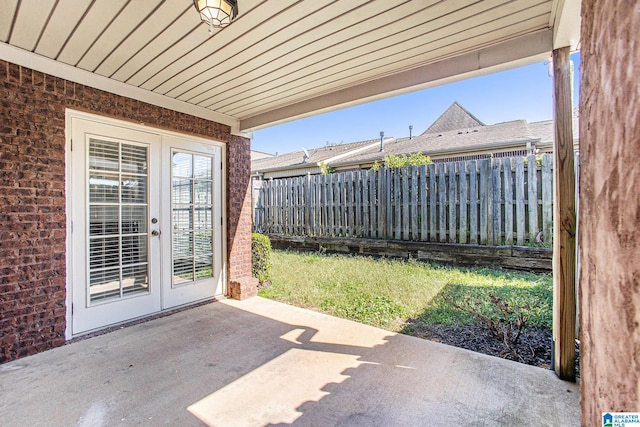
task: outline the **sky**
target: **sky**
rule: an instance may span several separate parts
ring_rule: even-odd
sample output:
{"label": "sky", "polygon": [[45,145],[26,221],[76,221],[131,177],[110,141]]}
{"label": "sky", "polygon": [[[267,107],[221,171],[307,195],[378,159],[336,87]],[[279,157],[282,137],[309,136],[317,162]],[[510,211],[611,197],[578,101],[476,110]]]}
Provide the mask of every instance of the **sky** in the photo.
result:
{"label": "sky", "polygon": [[[452,104],[456,101],[485,124],[490,124],[523,119],[532,122],[552,119],[552,79],[548,74],[548,67],[546,61],[535,64],[439,86],[343,109],[262,129],[254,132],[251,146],[253,150],[276,154],[322,147],[328,144],[339,144],[379,138],[382,130],[386,137],[409,137],[409,126],[413,125],[413,135],[420,134]],[[579,53],[571,54],[571,59],[574,63],[574,106],[578,104]]]}

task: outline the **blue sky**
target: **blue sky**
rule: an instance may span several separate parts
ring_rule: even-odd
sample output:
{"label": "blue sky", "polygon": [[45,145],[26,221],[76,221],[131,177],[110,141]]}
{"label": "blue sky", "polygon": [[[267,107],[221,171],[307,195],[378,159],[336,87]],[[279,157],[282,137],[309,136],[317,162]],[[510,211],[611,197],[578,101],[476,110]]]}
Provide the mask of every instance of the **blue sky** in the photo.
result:
{"label": "blue sky", "polygon": [[[459,103],[486,124],[490,124],[521,119],[531,122],[551,119],[553,114],[552,107],[552,80],[548,75],[547,63],[534,64],[484,76],[478,77],[368,103],[282,124],[254,132],[251,149],[272,153],[282,153],[320,147],[330,144],[337,144],[379,138],[380,131],[385,131],[385,137],[404,137],[409,135],[409,125],[413,125],[413,134],[420,134],[455,101]],[[578,97],[579,54],[573,54],[571,58],[575,65],[574,91],[574,105],[577,105]]]}

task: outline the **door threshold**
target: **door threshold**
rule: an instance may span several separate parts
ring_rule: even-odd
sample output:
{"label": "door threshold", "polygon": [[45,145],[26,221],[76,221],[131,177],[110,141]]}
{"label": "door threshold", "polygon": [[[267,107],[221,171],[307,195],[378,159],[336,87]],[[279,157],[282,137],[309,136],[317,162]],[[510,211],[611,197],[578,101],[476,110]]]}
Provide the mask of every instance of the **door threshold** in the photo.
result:
{"label": "door threshold", "polygon": [[189,303],[158,312],[114,324],[84,332],[75,335],[64,343],[66,344],[70,344],[90,338],[106,334],[118,330],[168,316],[187,310],[227,299],[224,295],[220,295],[191,303]]}

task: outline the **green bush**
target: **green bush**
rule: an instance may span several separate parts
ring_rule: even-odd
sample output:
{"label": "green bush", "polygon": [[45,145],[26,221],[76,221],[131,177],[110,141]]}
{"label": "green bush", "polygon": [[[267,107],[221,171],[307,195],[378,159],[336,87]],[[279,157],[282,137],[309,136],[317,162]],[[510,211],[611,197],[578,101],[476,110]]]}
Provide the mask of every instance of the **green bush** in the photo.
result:
{"label": "green bush", "polygon": [[265,235],[257,233],[252,233],[251,237],[252,239],[252,276],[258,279],[261,285],[270,282],[271,278],[271,243],[269,237]]}
{"label": "green bush", "polygon": [[[385,155],[382,160],[385,167],[389,169],[402,168],[408,166],[415,166],[432,164],[433,162],[429,156],[419,152],[420,153],[404,154],[399,155],[389,154]],[[371,169],[377,172],[380,168],[381,164],[376,161]]]}

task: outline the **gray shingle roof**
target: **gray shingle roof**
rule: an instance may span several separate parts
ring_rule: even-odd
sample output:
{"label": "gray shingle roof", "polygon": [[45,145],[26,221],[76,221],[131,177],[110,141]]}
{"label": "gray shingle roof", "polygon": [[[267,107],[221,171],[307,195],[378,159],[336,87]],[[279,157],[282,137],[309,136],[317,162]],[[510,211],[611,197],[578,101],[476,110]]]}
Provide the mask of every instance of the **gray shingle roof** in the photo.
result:
{"label": "gray shingle roof", "polygon": [[304,161],[304,153],[302,150],[283,154],[276,156],[252,161],[252,171],[263,171],[279,169],[289,167],[292,169],[313,166],[326,160],[372,144],[374,144],[379,140],[367,140],[352,143],[329,146],[313,149],[308,149],[309,157]]}
{"label": "gray shingle roof", "polygon": [[553,143],[555,130],[551,119],[546,121],[534,122],[528,124],[530,130],[532,134],[540,138],[540,142],[545,143]]}
{"label": "gray shingle roof", "polygon": [[408,154],[420,152],[429,155],[446,152],[461,152],[501,145],[523,145],[529,142],[538,142],[538,137],[532,133],[525,119],[491,125],[482,125],[463,130],[455,130],[438,133],[423,134],[412,139],[406,138],[398,139],[393,142],[385,144],[383,153],[379,151],[379,147],[372,148],[334,163],[335,166],[353,163],[367,163],[382,159],[386,154]]}
{"label": "gray shingle roof", "polygon": [[[456,101],[422,134],[411,139],[401,138],[385,143],[384,151],[379,151],[379,139],[375,139],[309,150],[310,157],[303,163],[303,151],[298,151],[252,162],[252,171],[264,172],[274,170],[306,168],[340,155],[346,155],[330,162],[330,166],[341,166],[373,163],[376,160],[380,161],[387,154],[401,155],[421,152],[427,155],[446,153],[459,153],[510,145],[521,147],[529,142],[536,143],[541,142],[545,143],[553,141],[553,120],[529,123],[525,120],[518,120],[489,125],[484,124],[461,106]],[[348,153],[357,149],[357,153]]]}
{"label": "gray shingle roof", "polygon": [[431,124],[423,134],[439,133],[470,128],[474,128],[480,126],[484,126],[484,124],[459,104],[455,101],[442,115]]}

